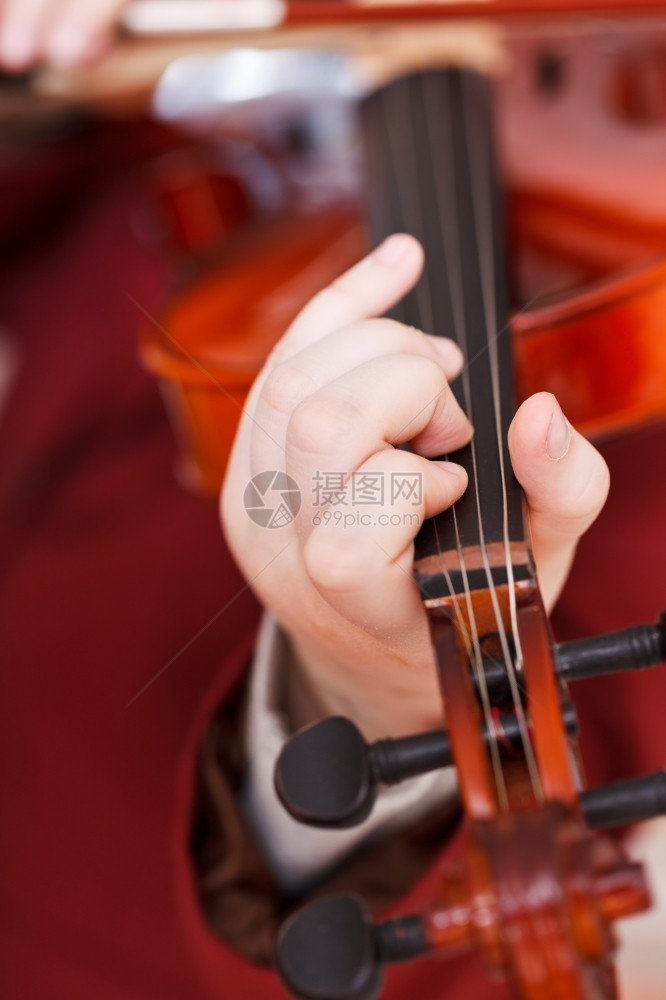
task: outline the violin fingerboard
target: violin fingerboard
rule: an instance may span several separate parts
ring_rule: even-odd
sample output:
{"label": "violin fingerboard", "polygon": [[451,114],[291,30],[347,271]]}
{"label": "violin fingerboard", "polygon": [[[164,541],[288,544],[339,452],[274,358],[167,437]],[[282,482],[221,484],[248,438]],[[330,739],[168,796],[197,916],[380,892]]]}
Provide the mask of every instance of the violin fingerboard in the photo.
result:
{"label": "violin fingerboard", "polygon": [[[424,246],[427,265],[417,287],[390,313],[395,319],[429,333],[455,339],[465,355],[465,369],[451,387],[476,429],[473,444],[445,457],[466,467],[470,486],[453,511],[447,511],[425,523],[416,540],[416,565],[455,550],[478,551],[480,546],[524,542],[521,490],[512,472],[506,440],[513,409],[508,311],[504,270],[504,238],[493,140],[489,81],[478,74],[457,69],[426,71],[395,82],[366,98],[360,111],[366,163],[368,215],[374,244],[393,231],[411,232]],[[488,586],[485,570],[470,570],[471,589]],[[506,569],[498,568],[496,582],[506,582]],[[426,571],[429,591],[438,585]]]}

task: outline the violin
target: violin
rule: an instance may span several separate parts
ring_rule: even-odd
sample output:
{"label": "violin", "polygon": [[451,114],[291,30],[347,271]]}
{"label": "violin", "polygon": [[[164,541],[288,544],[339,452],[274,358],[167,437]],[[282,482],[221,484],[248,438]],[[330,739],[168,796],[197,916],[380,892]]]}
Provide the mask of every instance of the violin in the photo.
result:
{"label": "violin", "polygon": [[[301,998],[366,1000],[378,994],[385,962],[476,949],[492,974],[507,980],[517,1000],[611,1000],[618,995],[613,969],[614,921],[647,908],[650,896],[641,866],[629,861],[621,847],[599,830],[666,812],[666,771],[601,789],[585,790],[567,684],[581,677],[656,665],[666,658],[665,621],[558,648],[551,639],[523,520],[520,490],[512,476],[505,439],[513,407],[512,371],[520,394],[554,386],[578,426],[600,434],[665,413],[664,343],[656,324],[664,294],[666,217],[659,204],[619,206],[608,247],[609,192],[591,189],[589,177],[530,175],[512,136],[513,118],[501,129],[504,147],[495,148],[491,89],[509,116],[512,91],[469,69],[434,68],[410,73],[367,96],[360,114],[371,187],[367,194],[372,240],[394,230],[410,231],[424,243],[427,263],[423,280],[394,313],[402,321],[458,340],[467,361],[454,390],[477,430],[473,442],[452,458],[468,470],[470,486],[462,500],[424,526],[416,541],[415,576],[429,619],[447,730],[369,746],[347,719],[326,720],[294,737],[279,760],[275,779],[282,801],[300,821],[336,828],[358,823],[371,810],[377,786],[453,763],[458,774],[466,835],[465,855],[453,870],[444,871],[427,910],[376,924],[357,897],[326,898],[289,918],[278,939],[278,968],[288,989]],[[357,201],[347,197],[322,210],[273,216],[260,236],[249,228],[235,256],[227,244],[213,277],[199,279],[164,313],[164,338],[144,340],[144,358],[168,383],[183,425],[190,429],[189,475],[214,490],[224,467],[226,442],[219,437],[271,344],[311,292],[357,255],[365,237]],[[635,84],[637,56],[627,47],[603,100],[593,86],[598,116],[582,115],[585,128],[598,127],[609,107],[635,121],[646,109],[660,122],[659,98],[641,100]],[[564,35],[560,26],[550,35],[539,26],[541,92],[557,94],[562,70],[552,52]],[[519,29],[513,50],[518,75],[530,44]],[[620,3],[567,4],[561,9],[627,11]],[[546,274],[549,300],[530,308],[531,290]],[[632,37],[642,53],[656,37],[641,25]],[[491,6],[499,17],[529,11],[517,2]],[[463,3],[446,6],[449,15],[477,14]],[[504,225],[500,181],[503,175],[509,213]],[[612,339],[621,344],[620,360],[608,361]],[[269,293],[258,300],[256,266]],[[370,7],[367,18],[386,16],[386,9]],[[593,357],[596,373],[577,364]]]}
{"label": "violin", "polygon": [[[457,769],[466,838],[464,857],[442,874],[426,910],[375,924],[361,900],[346,895],[320,900],[289,918],[278,937],[276,965],[289,991],[306,1000],[369,1000],[379,994],[384,963],[476,949],[490,974],[506,981],[517,1000],[612,1000],[618,996],[613,967],[615,921],[646,909],[651,901],[644,873],[602,829],[661,814],[666,810],[666,771],[599,789],[586,790],[577,747],[577,722],[566,685],[581,677],[657,665],[666,658],[666,620],[562,647],[552,643],[529,546],[519,487],[513,478],[506,443],[516,381],[519,398],[541,388],[554,388],[580,428],[604,434],[666,413],[666,347],[655,327],[666,278],[664,214],[654,200],[650,214],[625,194],[610,205],[607,192],[591,191],[588,162],[576,179],[543,171],[553,148],[539,149],[532,174],[525,165],[511,101],[528,101],[512,80],[494,85],[476,71],[446,68],[416,71],[375,91],[362,102],[360,116],[366,171],[373,181],[365,193],[372,243],[397,230],[413,233],[426,249],[426,273],[393,315],[404,323],[457,339],[467,363],[453,390],[477,430],[472,443],[451,457],[467,469],[470,487],[452,509],[426,522],[416,540],[415,575],[429,620],[447,730],[368,745],[348,719],[327,719],[292,738],[277,764],[275,785],[285,806],[299,821],[333,829],[360,823],[372,808],[377,788],[452,763]],[[189,474],[205,487],[216,490],[225,460],[219,437],[271,344],[303,303],[294,291],[295,264],[304,300],[360,253],[364,235],[357,203],[341,200],[318,213],[291,211],[270,221],[257,243],[250,231],[239,252],[221,254],[218,270],[192,285],[164,314],[170,343],[144,342],[145,358],[164,375],[165,357],[181,388],[179,407],[201,434],[191,437]],[[637,115],[628,46],[612,71],[594,77],[596,48],[572,33],[568,47],[571,73],[582,56],[590,73],[582,125],[593,132],[603,157],[622,132],[615,117]],[[553,50],[541,41],[539,70],[546,113],[550,94],[562,86]],[[530,45],[519,35],[512,50],[516,76],[524,70]],[[533,288],[545,279],[547,302],[530,307]],[[500,106],[499,127],[492,111],[492,90]],[[219,336],[218,330],[234,331],[233,344]],[[510,320],[509,298],[522,302]],[[267,294],[257,298],[258,271]],[[589,201],[571,196],[588,187]],[[178,349],[184,342],[197,367]],[[620,355],[608,356],[613,339]]]}
{"label": "violin", "polygon": [[[468,362],[453,391],[478,430],[472,442],[452,457],[469,471],[470,485],[463,499],[425,524],[416,539],[415,574],[430,623],[447,731],[367,746],[350,721],[334,717],[293,737],[277,764],[278,794],[294,817],[314,825],[342,827],[360,822],[370,811],[378,782],[394,782],[453,761],[457,770],[466,828],[466,856],[452,871],[443,871],[435,895],[424,912],[374,925],[362,903],[354,897],[336,897],[313,903],[286,922],[278,941],[278,969],[296,997],[369,999],[379,993],[382,963],[428,954],[446,955],[477,948],[490,972],[506,980],[519,1000],[615,998],[612,921],[646,908],[649,894],[640,866],[630,862],[615,842],[589,829],[606,823],[593,816],[596,792],[584,792],[576,745],[576,722],[559,660],[549,633],[523,521],[520,491],[512,476],[505,438],[512,413],[506,284],[503,273],[503,241],[487,81],[477,74],[448,69],[413,75],[372,96],[363,108],[375,238],[397,229],[413,232],[426,246],[426,272],[421,284],[396,310],[396,317],[406,323],[456,337]],[[625,641],[616,636],[586,645],[569,677],[583,676],[585,655],[593,655],[602,671],[602,645]],[[652,789],[656,811],[664,810],[664,771],[622,791]],[[640,633],[653,644],[643,663],[664,659],[664,623]],[[414,141],[395,146],[396,123],[408,123]]]}

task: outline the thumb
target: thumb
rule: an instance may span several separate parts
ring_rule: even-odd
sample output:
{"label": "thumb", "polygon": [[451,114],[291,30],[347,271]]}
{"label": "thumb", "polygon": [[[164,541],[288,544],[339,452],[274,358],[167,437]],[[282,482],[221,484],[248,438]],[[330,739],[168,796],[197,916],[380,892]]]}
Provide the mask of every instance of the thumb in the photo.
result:
{"label": "thumb", "polygon": [[605,503],[609,486],[609,474],[605,461],[596,449],[569,425],[554,395],[543,392],[530,397],[519,409],[509,431],[508,442],[514,471],[525,492],[528,506],[533,549],[543,596],[548,608],[554,603],[566,579],[578,540],[596,518]]}

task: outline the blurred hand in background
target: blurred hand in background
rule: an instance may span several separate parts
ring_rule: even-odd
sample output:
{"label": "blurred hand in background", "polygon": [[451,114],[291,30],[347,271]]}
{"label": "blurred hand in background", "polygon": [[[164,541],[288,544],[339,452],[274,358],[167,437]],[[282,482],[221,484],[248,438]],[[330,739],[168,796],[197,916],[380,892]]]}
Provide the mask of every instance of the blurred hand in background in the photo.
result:
{"label": "blurred hand in background", "polygon": [[92,62],[101,57],[110,45],[114,29],[121,11],[129,0],[0,0],[0,68],[6,72],[22,72],[42,62],[63,66],[74,66]]}

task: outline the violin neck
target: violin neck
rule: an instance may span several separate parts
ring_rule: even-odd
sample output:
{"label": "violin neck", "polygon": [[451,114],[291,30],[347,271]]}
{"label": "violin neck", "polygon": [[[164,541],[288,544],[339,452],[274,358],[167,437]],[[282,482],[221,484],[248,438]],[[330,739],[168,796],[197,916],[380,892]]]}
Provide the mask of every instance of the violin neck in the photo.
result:
{"label": "violin neck", "polygon": [[393,83],[369,97],[362,106],[362,126],[365,145],[370,225],[374,243],[395,231],[409,232],[422,242],[427,260],[420,283],[391,313],[396,319],[429,333],[456,339],[465,357],[465,368],[451,388],[476,430],[472,444],[446,457],[466,467],[470,486],[456,506],[425,523],[416,541],[416,576],[429,597],[445,596],[451,585],[440,579],[439,569],[445,556],[456,592],[463,591],[458,554],[466,553],[468,584],[473,590],[488,587],[487,573],[474,553],[488,551],[495,584],[507,582],[506,555],[510,549],[517,569],[514,580],[531,574],[524,538],[521,490],[513,475],[506,442],[513,409],[507,299],[504,272],[504,241],[492,130],[489,84],[484,77],[468,71],[449,69],[419,73]]}

